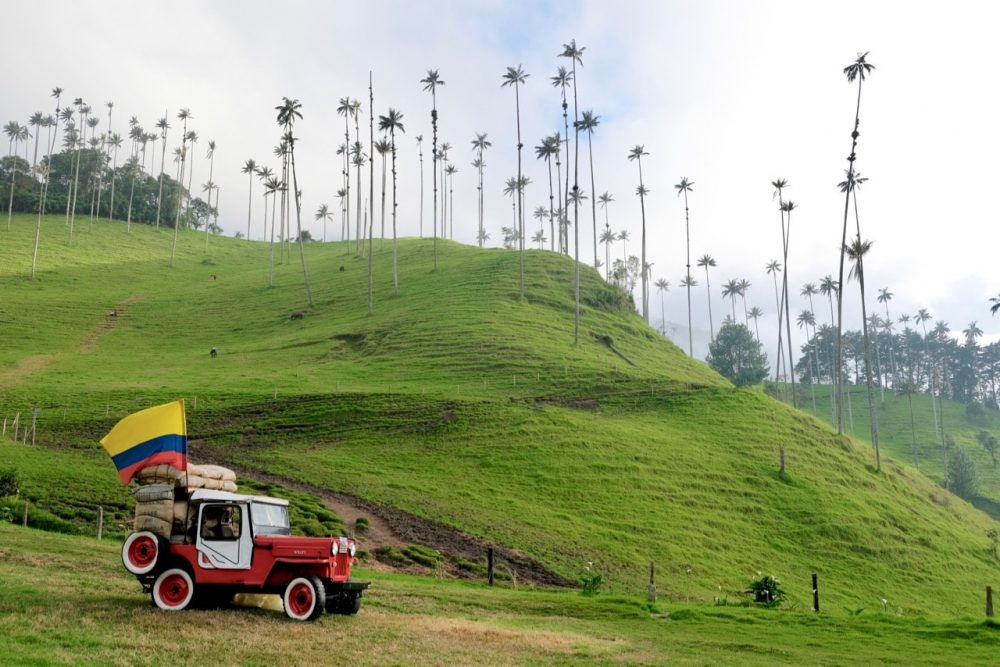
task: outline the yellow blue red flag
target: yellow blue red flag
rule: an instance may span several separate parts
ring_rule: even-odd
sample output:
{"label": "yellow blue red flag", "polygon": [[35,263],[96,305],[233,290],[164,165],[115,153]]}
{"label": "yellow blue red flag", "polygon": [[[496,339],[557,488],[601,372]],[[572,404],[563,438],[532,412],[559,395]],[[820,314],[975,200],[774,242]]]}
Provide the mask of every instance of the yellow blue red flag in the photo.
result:
{"label": "yellow blue red flag", "polygon": [[120,420],[100,442],[114,462],[123,485],[128,485],[138,470],[154,465],[167,464],[180,470],[187,470],[187,447],[186,424],[183,399],[169,403],[149,408],[132,414]]}

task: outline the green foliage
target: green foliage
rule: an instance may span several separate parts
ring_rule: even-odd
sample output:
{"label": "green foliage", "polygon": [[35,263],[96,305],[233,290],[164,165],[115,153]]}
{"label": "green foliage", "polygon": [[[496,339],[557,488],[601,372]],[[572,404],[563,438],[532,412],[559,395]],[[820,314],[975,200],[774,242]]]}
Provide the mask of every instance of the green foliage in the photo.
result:
{"label": "green foliage", "polygon": [[975,462],[964,449],[956,448],[949,456],[947,468],[948,488],[961,497],[968,499],[975,497],[978,493],[979,480]]}
{"label": "green foliage", "polygon": [[769,368],[760,344],[745,325],[728,322],[721,327],[715,340],[711,343],[707,360],[710,366],[737,386],[743,386],[757,384],[767,376]]}
{"label": "green foliage", "polygon": [[[996,467],[998,460],[998,449],[1000,449],[1000,443],[996,437],[987,431],[979,431],[976,436],[977,440],[987,452],[990,456],[993,466]],[[978,404],[969,404],[973,406]]]}
{"label": "green foliage", "polygon": [[13,468],[0,471],[0,498],[18,495],[20,490],[20,479],[16,469]]}
{"label": "green foliage", "polygon": [[752,595],[756,604],[767,607],[776,607],[781,605],[786,600],[786,593],[780,586],[780,582],[772,576],[768,575],[752,581],[745,593]]}
{"label": "green foliage", "polygon": [[369,521],[366,517],[358,517],[355,521],[355,530],[356,534],[363,534],[367,532],[370,526]]}
{"label": "green foliage", "polygon": [[581,594],[587,596],[593,596],[598,594],[600,589],[604,583],[604,579],[602,575],[593,570],[593,563],[587,563],[582,574],[579,578],[579,582],[581,587]]}

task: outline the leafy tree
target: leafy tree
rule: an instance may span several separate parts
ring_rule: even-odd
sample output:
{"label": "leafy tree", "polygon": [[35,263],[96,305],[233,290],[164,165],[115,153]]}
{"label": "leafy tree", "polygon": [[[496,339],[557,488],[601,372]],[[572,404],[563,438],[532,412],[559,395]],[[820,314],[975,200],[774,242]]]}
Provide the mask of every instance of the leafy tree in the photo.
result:
{"label": "leafy tree", "polygon": [[994,435],[986,431],[981,431],[976,436],[977,440],[983,447],[991,457],[992,463],[994,468],[997,467],[998,459],[998,449],[1000,449],[1000,443]]}
{"label": "leafy tree", "polygon": [[759,383],[768,375],[769,369],[766,358],[759,343],[744,324],[739,324],[729,320],[722,325],[715,340],[710,344],[707,360],[710,366],[737,386],[745,386]]}
{"label": "leafy tree", "polygon": [[977,496],[979,480],[975,464],[973,460],[964,449],[956,447],[954,453],[949,457],[946,468],[947,482],[948,488],[953,492],[963,498],[970,499]]}

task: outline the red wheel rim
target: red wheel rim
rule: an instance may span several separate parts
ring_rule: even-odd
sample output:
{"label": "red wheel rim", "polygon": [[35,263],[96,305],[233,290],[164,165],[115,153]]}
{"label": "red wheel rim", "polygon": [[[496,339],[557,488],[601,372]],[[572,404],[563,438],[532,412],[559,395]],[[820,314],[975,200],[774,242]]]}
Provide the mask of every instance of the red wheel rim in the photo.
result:
{"label": "red wheel rim", "polygon": [[305,583],[299,583],[293,587],[288,598],[289,607],[294,616],[299,617],[308,615],[312,610],[314,603],[314,594],[311,586]]}
{"label": "red wheel rim", "polygon": [[155,540],[147,536],[142,536],[132,541],[128,549],[128,559],[133,566],[139,569],[145,568],[153,563],[156,559],[157,547]]}
{"label": "red wheel rim", "polygon": [[159,596],[163,603],[168,606],[177,606],[183,603],[187,599],[189,592],[189,586],[187,580],[179,574],[170,574],[163,579],[160,583],[159,590]]}

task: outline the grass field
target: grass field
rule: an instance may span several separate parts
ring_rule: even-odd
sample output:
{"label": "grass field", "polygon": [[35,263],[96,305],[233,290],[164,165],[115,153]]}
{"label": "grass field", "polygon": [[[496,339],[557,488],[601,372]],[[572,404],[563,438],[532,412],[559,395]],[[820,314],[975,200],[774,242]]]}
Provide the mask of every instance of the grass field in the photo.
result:
{"label": "grass field", "polygon": [[[592,270],[584,268],[580,345],[573,345],[572,262],[537,250],[526,254],[526,296],[518,298],[517,254],[438,241],[438,271],[434,270],[432,240],[406,239],[399,243],[400,290],[392,287],[391,241],[376,242],[374,313],[367,306],[367,261],[342,244],[309,244],[306,250],[315,303],[308,308],[297,256],[275,266],[273,288],[268,286],[268,246],[214,237],[182,232],[175,267],[169,267],[171,232],[102,221],[81,225],[71,247],[60,216],[45,221],[38,279],[27,278],[35,219],[22,215],[0,242],[0,336],[0,418],[28,420],[33,406],[40,408],[36,445],[1,443],[0,454],[23,471],[25,495],[40,508],[89,528],[94,504],[108,504],[123,530],[129,503],[97,441],[122,415],[178,396],[187,399],[192,459],[230,462],[388,505],[515,549],[573,580],[590,561],[615,595],[638,596],[644,591],[649,563],[656,562],[663,599],[711,605],[715,599],[740,600],[750,579],[761,572],[781,578],[796,609],[809,608],[809,574],[819,572],[831,610],[890,607],[905,616],[951,617],[981,614],[983,586],[996,582],[998,560],[987,532],[997,524],[914,469],[897,440],[878,475],[869,445],[839,436],[820,420],[751,390],[735,390],[700,361],[692,360],[642,322]],[[786,451],[787,473],[778,474],[779,447]],[[862,434],[860,401],[855,401],[855,428]]]}
{"label": "grass field", "polygon": [[197,664],[294,665],[337,663],[385,665],[560,664],[873,664],[920,665],[991,664],[995,659],[1000,623],[969,618],[940,621],[899,616],[876,605],[849,613],[836,609],[816,615],[805,611],[693,605],[670,602],[649,604],[642,597],[618,595],[581,596],[578,592],[520,590],[380,573],[359,573],[374,580],[361,612],[355,617],[325,616],[315,624],[289,624],[278,610],[252,609],[166,613],[157,611],[119,564],[119,544],[0,525],[0,636],[4,637],[4,663],[22,665],[98,664],[121,665]]}

